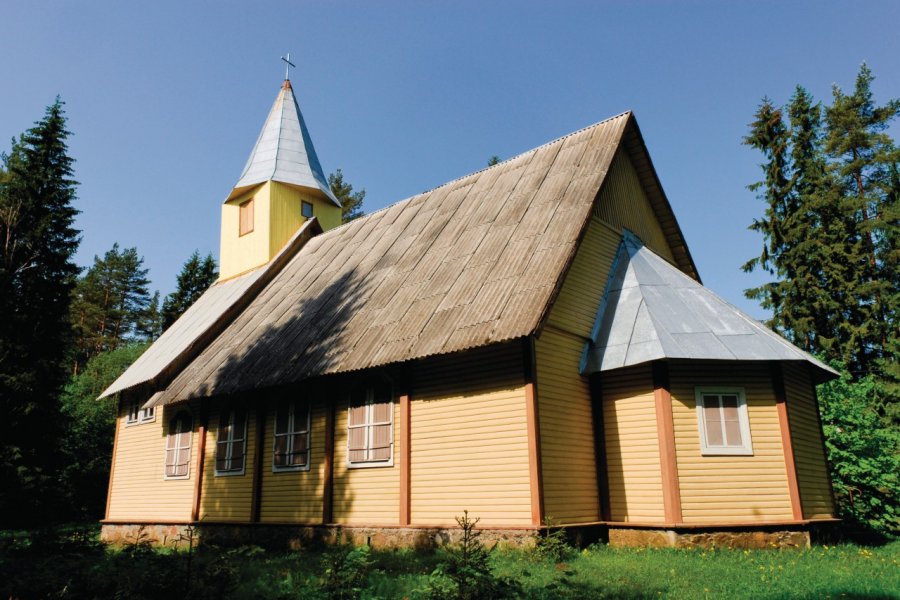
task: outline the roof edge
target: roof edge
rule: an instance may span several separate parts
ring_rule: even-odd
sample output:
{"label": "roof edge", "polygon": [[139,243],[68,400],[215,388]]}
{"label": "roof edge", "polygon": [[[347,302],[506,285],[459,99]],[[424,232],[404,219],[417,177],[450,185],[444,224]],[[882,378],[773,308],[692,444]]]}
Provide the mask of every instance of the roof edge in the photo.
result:
{"label": "roof edge", "polygon": [[[157,389],[163,381],[167,386],[170,380],[214,340],[252,301],[311,239],[324,231],[315,216],[304,223],[279,253],[264,268],[264,272],[206,329],[202,332],[180,353],[171,360],[168,365],[152,378],[119,389],[115,389],[115,381],[96,399],[101,399],[116,393],[124,392],[141,385],[147,384]],[[153,407],[157,403],[152,399],[145,404]]]}

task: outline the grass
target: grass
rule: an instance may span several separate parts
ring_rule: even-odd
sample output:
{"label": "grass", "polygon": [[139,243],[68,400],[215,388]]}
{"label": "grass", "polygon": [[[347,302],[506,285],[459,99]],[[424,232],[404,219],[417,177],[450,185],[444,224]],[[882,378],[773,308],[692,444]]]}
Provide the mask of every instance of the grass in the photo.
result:
{"label": "grass", "polygon": [[[442,554],[402,550],[388,551],[312,550],[293,552],[268,551],[252,546],[229,549],[206,547],[193,553],[189,584],[186,552],[152,550],[138,543],[121,550],[109,550],[97,542],[97,528],[79,528],[40,533],[0,533],[0,598],[184,598],[428,598],[432,593],[435,569],[441,563]],[[560,562],[529,551],[498,548],[489,556],[494,577],[512,582],[513,598],[773,598],[900,598],[900,541],[876,547],[850,545],[819,546],[806,550],[729,550],[617,549],[599,545],[580,551],[570,551]]]}

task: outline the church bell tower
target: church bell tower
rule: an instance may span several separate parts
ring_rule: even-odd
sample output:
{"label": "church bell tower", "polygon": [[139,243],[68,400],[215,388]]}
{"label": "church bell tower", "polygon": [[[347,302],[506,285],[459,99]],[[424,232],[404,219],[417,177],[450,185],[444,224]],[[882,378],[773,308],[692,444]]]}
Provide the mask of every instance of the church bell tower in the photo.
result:
{"label": "church bell tower", "polygon": [[222,206],[220,268],[220,280],[228,279],[268,263],[308,218],[315,216],[324,231],[341,224],[341,205],[329,188],[286,71],[286,77],[239,179]]}

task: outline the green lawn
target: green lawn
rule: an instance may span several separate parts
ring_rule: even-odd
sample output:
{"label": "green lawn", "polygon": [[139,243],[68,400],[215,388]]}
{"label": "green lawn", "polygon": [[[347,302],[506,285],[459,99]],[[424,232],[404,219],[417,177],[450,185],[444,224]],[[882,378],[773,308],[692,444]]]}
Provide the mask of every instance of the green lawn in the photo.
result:
{"label": "green lawn", "polygon": [[[0,598],[183,598],[455,598],[435,592],[436,577],[431,574],[444,558],[441,552],[343,550],[279,552],[249,546],[232,549],[205,548],[193,553],[190,586],[187,580],[187,552],[157,551],[136,547],[119,551],[108,550],[96,542],[96,528],[78,533],[31,535],[0,534]],[[821,546],[806,550],[679,550],[615,549],[600,545],[580,551],[573,550],[560,562],[526,551],[497,548],[489,555],[494,579],[503,582],[511,598],[900,598],[900,541],[877,547],[847,545]]]}

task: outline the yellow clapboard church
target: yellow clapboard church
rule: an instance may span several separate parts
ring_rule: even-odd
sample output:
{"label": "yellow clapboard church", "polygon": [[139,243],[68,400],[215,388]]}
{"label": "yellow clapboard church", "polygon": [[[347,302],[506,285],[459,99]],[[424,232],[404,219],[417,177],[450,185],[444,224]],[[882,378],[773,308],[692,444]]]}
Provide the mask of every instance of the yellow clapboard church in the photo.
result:
{"label": "yellow clapboard church", "polygon": [[123,540],[140,528],[162,542],[195,525],[204,539],[247,539],[263,535],[298,541],[342,530],[355,540],[408,545],[438,539],[466,509],[494,538],[520,542],[545,526],[546,520],[616,544],[694,544],[727,531],[735,544],[806,544],[815,528],[835,521],[814,386],[836,374],[704,288],[631,112],[616,116],[343,225],[289,80],[285,80],[238,182],[222,206],[221,278],[103,394],[120,398],[103,538]]}

